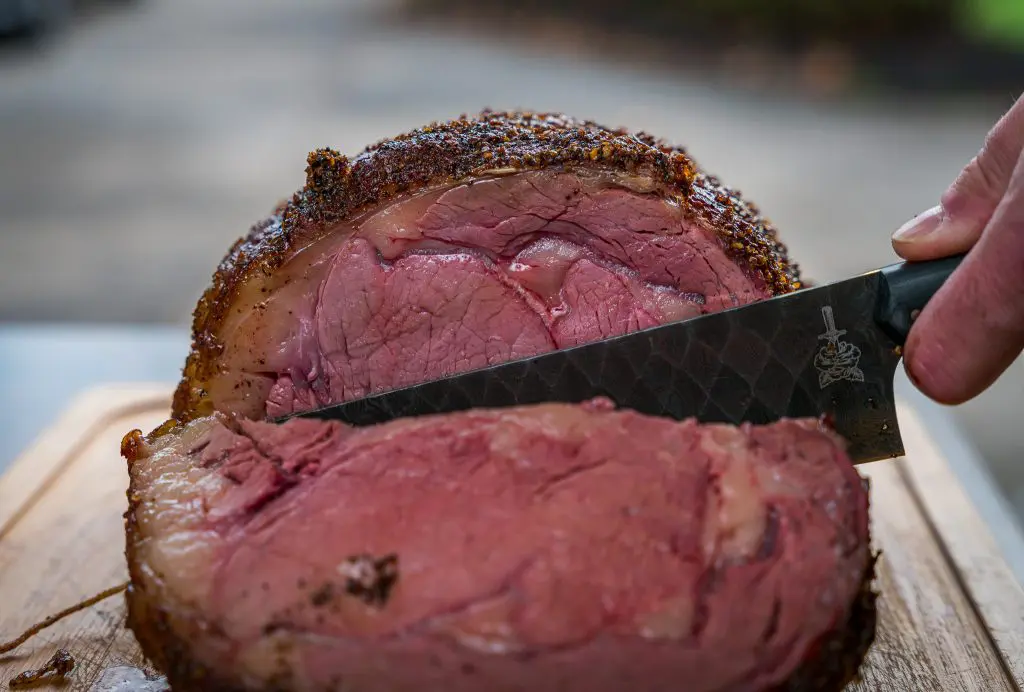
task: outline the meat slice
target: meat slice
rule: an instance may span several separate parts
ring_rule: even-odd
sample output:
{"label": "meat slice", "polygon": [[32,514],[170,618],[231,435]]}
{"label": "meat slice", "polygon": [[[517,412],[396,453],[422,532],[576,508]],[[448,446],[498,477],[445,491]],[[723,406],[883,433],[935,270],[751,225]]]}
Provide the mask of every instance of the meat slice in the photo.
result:
{"label": "meat slice", "polygon": [[214,414],[147,442],[137,430],[124,440],[132,478],[128,533],[130,626],[177,690],[584,691],[627,691],[839,690],[856,668],[874,632],[867,490],[834,434],[806,419],[759,427],[697,424],[615,410],[601,399],[583,405],[552,404],[409,419],[357,430],[335,422],[295,419],[281,426]]}
{"label": "meat slice", "polygon": [[232,248],[195,311],[193,350],[175,397],[173,416],[182,421],[220,411],[257,419],[302,410],[755,301],[800,287],[799,275],[772,227],[753,206],[700,170],[684,152],[648,137],[551,114],[485,112],[476,118],[432,125],[374,146],[352,160],[325,148],[309,155],[306,186]]}

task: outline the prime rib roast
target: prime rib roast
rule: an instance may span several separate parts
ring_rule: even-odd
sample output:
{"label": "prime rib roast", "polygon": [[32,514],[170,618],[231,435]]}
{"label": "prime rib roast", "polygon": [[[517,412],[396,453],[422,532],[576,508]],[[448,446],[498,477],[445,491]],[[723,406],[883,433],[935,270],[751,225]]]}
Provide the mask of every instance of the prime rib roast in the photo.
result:
{"label": "prime rib roast", "polygon": [[131,473],[126,516],[129,624],[147,656],[166,673],[175,690],[510,690],[673,690],[710,691],[839,690],[855,673],[875,633],[867,489],[836,435],[817,420],[785,420],[766,426],[703,424],[641,415],[604,401],[482,410],[398,420],[363,428],[312,419],[269,422],[282,415],[756,301],[800,288],[800,276],[773,228],[752,205],[700,169],[685,152],[653,138],[559,115],[489,112],[429,126],[372,146],[352,160],[326,148],[309,154],[306,186],[231,248],[195,310],[194,339],[169,421],[147,435],[132,430],[121,445]]}

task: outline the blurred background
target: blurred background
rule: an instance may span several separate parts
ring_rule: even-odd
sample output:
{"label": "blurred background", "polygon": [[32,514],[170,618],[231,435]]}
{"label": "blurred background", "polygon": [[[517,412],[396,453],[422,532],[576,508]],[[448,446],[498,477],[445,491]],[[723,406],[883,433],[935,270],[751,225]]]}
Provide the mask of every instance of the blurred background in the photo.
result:
{"label": "blurred background", "polygon": [[[14,457],[55,414],[53,398],[97,380],[175,379],[185,354],[190,311],[228,245],[303,183],[306,152],[324,145],[352,154],[371,142],[435,120],[492,107],[554,110],[657,134],[687,147],[701,164],[756,202],[776,224],[808,275],[818,281],[835,280],[894,260],[888,237],[903,221],[932,205],[1024,86],[1024,3],[1019,0],[718,0],[618,0],[103,0],[0,0],[0,399],[5,407],[0,466]],[[954,413],[1017,509],[1024,517],[1024,445],[1021,438],[1024,367],[1019,361],[998,386]]]}

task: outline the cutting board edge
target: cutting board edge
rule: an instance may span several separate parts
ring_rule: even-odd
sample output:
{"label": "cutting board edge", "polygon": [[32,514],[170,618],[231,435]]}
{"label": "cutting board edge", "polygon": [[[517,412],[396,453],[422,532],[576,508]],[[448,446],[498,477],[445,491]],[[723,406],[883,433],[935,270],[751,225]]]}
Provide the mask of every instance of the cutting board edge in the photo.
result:
{"label": "cutting board edge", "polygon": [[[65,466],[73,461],[75,451],[88,441],[95,432],[118,419],[161,408],[170,409],[173,384],[155,383],[111,383],[92,387],[83,391],[72,399],[0,476],[0,540],[23,513],[27,512]],[[64,434],[67,430],[73,431],[72,435]]]}
{"label": "cutting board edge", "polygon": [[901,414],[901,427],[912,433],[909,437],[920,443],[919,449],[908,449],[909,456],[897,460],[897,469],[941,549],[950,568],[957,577],[977,616],[984,624],[994,650],[998,653],[1007,676],[1020,688],[1024,688],[1024,589],[998,545],[995,536],[957,476],[934,438],[929,434],[924,419],[916,409],[908,406]]}

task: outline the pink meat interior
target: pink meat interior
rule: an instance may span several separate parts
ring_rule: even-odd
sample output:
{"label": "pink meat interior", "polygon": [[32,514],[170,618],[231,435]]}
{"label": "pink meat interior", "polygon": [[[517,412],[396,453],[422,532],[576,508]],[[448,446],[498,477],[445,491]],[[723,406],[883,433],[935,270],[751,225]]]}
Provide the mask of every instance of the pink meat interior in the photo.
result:
{"label": "pink meat interior", "polygon": [[208,386],[215,408],[255,418],[280,415],[395,388],[751,302],[770,295],[761,281],[728,258],[720,240],[673,201],[643,189],[643,181],[594,172],[542,171],[486,179],[430,191],[397,202],[350,222],[309,244],[272,276],[248,283],[222,333],[224,370]]}
{"label": "pink meat interior", "polygon": [[[174,613],[196,608],[208,624],[192,633],[197,654],[233,674],[270,678],[278,668],[297,671],[300,689],[323,689],[337,672],[358,689],[449,689],[608,689],[676,690],[681,679],[689,691],[768,689],[791,674],[826,634],[841,626],[859,590],[867,562],[867,494],[836,437],[807,420],[750,428],[684,423],[618,410],[601,401],[578,407],[558,404],[403,420],[371,428],[348,428],[334,422],[295,420],[281,426],[245,420],[236,428],[209,417],[159,441],[136,471],[144,502],[137,516],[146,541],[139,555]],[[348,556],[397,554],[399,575],[383,608],[347,594],[343,564]]]}

